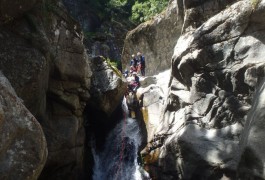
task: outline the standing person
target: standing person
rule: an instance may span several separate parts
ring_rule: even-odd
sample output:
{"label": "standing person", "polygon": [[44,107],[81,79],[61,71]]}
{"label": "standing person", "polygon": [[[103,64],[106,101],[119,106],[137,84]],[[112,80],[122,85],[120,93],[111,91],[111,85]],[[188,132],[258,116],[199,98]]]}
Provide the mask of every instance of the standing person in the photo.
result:
{"label": "standing person", "polygon": [[137,59],[133,53],[132,58],[130,62],[130,66],[133,66],[136,70],[137,68],[138,60]]}
{"label": "standing person", "polygon": [[144,76],[145,76],[145,57],[140,53],[142,52],[138,52],[137,55],[141,70],[141,75]]}

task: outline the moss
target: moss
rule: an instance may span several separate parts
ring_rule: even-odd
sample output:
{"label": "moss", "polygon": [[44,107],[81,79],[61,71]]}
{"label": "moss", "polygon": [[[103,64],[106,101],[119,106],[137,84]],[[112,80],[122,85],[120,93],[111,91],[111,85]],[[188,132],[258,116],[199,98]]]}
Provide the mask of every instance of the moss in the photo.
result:
{"label": "moss", "polygon": [[113,71],[115,74],[121,78],[122,78],[122,73],[117,69],[118,68],[114,66],[113,61],[112,63],[110,59],[107,59],[102,56],[100,56],[108,65]]}
{"label": "moss", "polygon": [[3,19],[0,19],[3,23],[4,24],[6,24],[14,20],[14,18],[10,16],[6,15],[3,17],[1,18]]}
{"label": "moss", "polygon": [[260,2],[260,0],[251,0],[251,2],[253,10],[255,10]]}

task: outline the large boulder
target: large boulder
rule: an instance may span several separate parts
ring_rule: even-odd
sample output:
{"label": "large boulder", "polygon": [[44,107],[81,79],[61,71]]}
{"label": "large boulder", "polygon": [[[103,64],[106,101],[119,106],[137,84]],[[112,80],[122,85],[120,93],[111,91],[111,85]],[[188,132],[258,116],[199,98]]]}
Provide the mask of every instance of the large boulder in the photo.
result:
{"label": "large boulder", "polygon": [[154,75],[167,69],[170,68],[172,53],[173,55],[173,49],[181,32],[183,21],[183,5],[182,1],[176,0],[172,0],[166,10],[157,16],[153,19],[147,22],[141,24],[133,30],[128,33],[125,40],[123,49],[122,58],[123,69],[129,69],[129,65],[132,54],[136,54],[138,51],[142,52],[145,57],[146,61],[146,75]]}
{"label": "large boulder", "polygon": [[92,85],[90,90],[92,101],[91,100],[92,106],[93,106],[98,109],[100,109],[108,115],[112,115],[111,114],[116,108],[120,103],[127,89],[127,84],[126,80],[120,72],[120,71],[113,67],[109,64],[107,62],[103,57],[96,57],[92,59],[91,63],[91,67],[94,73],[91,81]]}
{"label": "large boulder", "polygon": [[0,179],[6,180],[9,179],[37,179],[41,172],[45,164],[47,156],[47,146],[45,137],[42,129],[39,123],[35,118],[23,104],[23,101],[19,98],[17,96],[14,90],[8,80],[0,72],[0,127],[1,131],[0,136]]}
{"label": "large boulder", "polygon": [[[160,122],[151,141],[155,142],[159,134],[159,146],[153,147],[148,158],[153,160],[148,167],[153,175],[161,179],[215,179],[228,178],[235,179],[238,175],[237,169],[239,169],[239,176],[243,178],[248,177],[258,177],[264,179],[263,166],[262,143],[257,140],[263,137],[262,132],[263,123],[262,106],[257,99],[261,100],[262,88],[257,92],[257,98],[252,101],[254,91],[264,75],[264,34],[262,30],[265,25],[263,19],[265,2],[240,1],[230,5],[234,1],[227,1],[227,7],[222,6],[215,12],[210,13],[213,17],[204,19],[197,25],[192,26],[189,22],[184,21],[183,32],[174,50],[170,88]],[[211,1],[207,1],[202,6],[195,2],[186,7],[186,13],[195,11],[208,6],[203,6]],[[242,143],[239,147],[240,135],[245,127]],[[238,156],[237,151],[242,153],[242,159]],[[247,114],[253,104],[252,113]],[[226,9],[218,13],[222,7]],[[192,17],[196,17],[193,13]]]}
{"label": "large boulder", "polygon": [[143,115],[143,119],[145,123],[147,131],[148,136],[147,139],[149,143],[151,139],[154,135],[154,131],[155,132],[160,123],[160,116],[164,105],[167,92],[170,75],[170,71],[168,70],[167,70],[157,75],[141,78],[140,81],[141,87],[137,90],[137,94],[139,101],[140,99],[141,110]]}

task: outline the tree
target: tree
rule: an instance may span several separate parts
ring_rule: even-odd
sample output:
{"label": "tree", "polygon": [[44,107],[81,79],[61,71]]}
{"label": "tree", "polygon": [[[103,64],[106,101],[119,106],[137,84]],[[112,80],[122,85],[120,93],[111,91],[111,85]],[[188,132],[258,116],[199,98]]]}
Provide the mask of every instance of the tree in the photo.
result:
{"label": "tree", "polygon": [[146,21],[150,19],[154,16],[162,11],[167,5],[169,0],[141,0],[143,1],[137,0],[133,6],[132,9],[132,14],[131,19],[135,22],[137,23]]}

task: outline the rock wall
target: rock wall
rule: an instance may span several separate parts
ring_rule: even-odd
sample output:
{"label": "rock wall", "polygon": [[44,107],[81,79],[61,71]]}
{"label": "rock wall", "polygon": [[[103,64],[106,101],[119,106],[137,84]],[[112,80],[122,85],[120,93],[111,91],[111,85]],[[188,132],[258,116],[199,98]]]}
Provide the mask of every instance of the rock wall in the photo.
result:
{"label": "rock wall", "polygon": [[[185,16],[183,26],[183,33],[176,44],[172,61],[172,70],[169,91],[162,113],[161,123],[157,127],[150,141],[154,142],[146,158],[146,167],[154,178],[163,179],[220,179],[224,178],[233,179],[239,177],[243,179],[261,178],[265,180],[263,164],[264,155],[262,142],[263,132],[263,106],[262,102],[264,69],[263,49],[264,45],[264,30],[265,25],[263,21],[265,2],[261,1],[225,1],[213,11],[209,11],[203,16],[198,16],[197,12],[202,12],[220,1],[207,1],[203,3],[196,1],[185,1]],[[256,91],[256,97],[252,97]]]}
{"label": "rock wall", "polygon": [[77,23],[67,15],[61,3],[56,1],[46,1],[41,4],[37,4],[24,14],[17,19],[12,18],[1,27],[1,57],[0,66],[4,73],[11,83],[17,93],[23,100],[25,105],[40,122],[46,136],[48,149],[48,158],[43,172],[41,178],[53,178],[60,175],[63,177],[67,174],[71,177],[75,176],[77,169],[82,167],[82,155],[84,140],[84,131],[82,125],[82,113],[88,96],[88,89],[90,85],[89,79],[92,73],[88,65],[88,59],[85,53],[82,43],[82,35]]}
{"label": "rock wall", "polygon": [[[0,1],[1,7],[7,11],[1,10],[0,37],[1,41],[0,48],[0,68],[11,83],[16,93],[23,101],[23,103],[36,118],[41,125],[47,141],[48,153],[47,162],[44,152],[46,148],[45,141],[41,142],[41,128],[36,125],[33,133],[26,134],[29,128],[25,128],[25,135],[21,139],[27,143],[34,143],[38,148],[32,145],[25,146],[26,154],[28,146],[36,149],[30,149],[31,157],[39,156],[39,161],[33,159],[31,165],[34,165],[36,173],[26,175],[31,179],[37,179],[41,171],[39,179],[78,179],[82,178],[85,170],[83,166],[84,148],[86,139],[83,118],[83,114],[87,103],[91,103],[92,82],[93,73],[91,69],[92,63],[92,59],[88,57],[83,42],[83,33],[78,23],[68,14],[60,0],[46,0],[44,1],[16,1],[9,3],[5,1]],[[98,95],[99,99],[107,98],[108,90],[112,90],[120,93],[110,93],[112,97],[115,97],[110,104],[111,108],[107,112],[111,114],[114,111],[123,95],[125,84],[119,77],[111,77],[107,83],[113,83],[110,89],[103,91]],[[3,169],[1,165],[0,171],[7,173],[0,176],[4,178],[9,177],[9,170]],[[25,169],[17,169],[26,172],[32,171],[32,167],[25,163]],[[9,158],[8,154],[1,154],[1,158],[0,163],[5,163],[4,159]],[[100,71],[108,70],[106,77],[113,72],[106,67]],[[22,135],[15,132],[11,136],[19,140],[18,136]],[[11,169],[21,168],[20,166],[12,165]],[[28,113],[32,123],[36,120]],[[4,152],[6,147],[1,146],[0,152]],[[13,5],[13,12],[8,10],[10,5]],[[41,173],[45,160],[46,164]],[[13,176],[20,175],[14,172]],[[99,83],[104,83],[107,81],[99,81]],[[7,140],[4,136],[3,143]]]}
{"label": "rock wall", "polygon": [[142,52],[145,57],[146,61],[146,75],[154,75],[160,72],[170,68],[171,62],[171,58],[173,53],[173,49],[181,32],[183,21],[183,5],[182,1],[173,0],[169,4],[168,8],[163,12],[157,16],[153,19],[140,25],[133,30],[127,33],[126,38],[124,42],[124,46],[122,56],[122,62],[123,70],[129,69],[130,60],[132,54],[136,54],[138,51]]}

